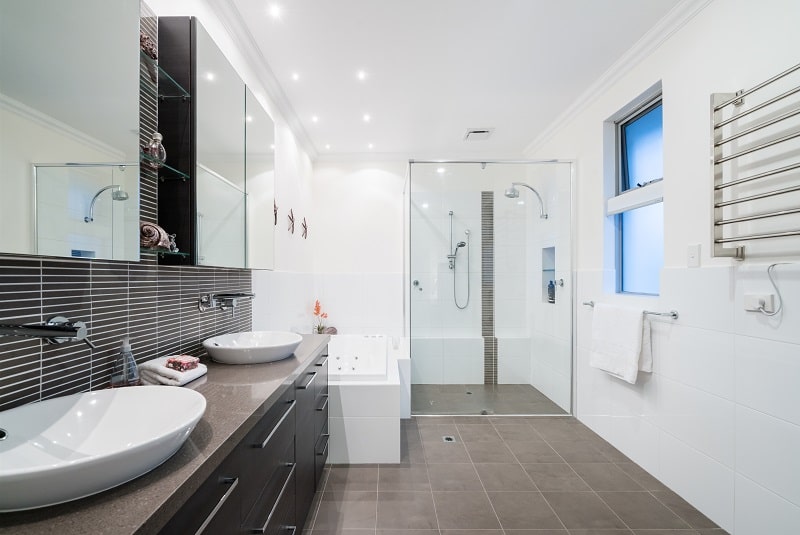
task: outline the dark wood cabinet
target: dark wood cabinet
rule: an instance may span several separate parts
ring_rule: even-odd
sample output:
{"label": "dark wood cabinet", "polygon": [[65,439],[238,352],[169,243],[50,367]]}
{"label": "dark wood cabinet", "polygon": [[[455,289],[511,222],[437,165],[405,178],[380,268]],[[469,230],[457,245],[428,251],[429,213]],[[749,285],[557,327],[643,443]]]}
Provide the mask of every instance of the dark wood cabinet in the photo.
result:
{"label": "dark wood cabinet", "polygon": [[326,349],[322,355],[316,355],[304,365],[296,379],[283,384],[276,400],[263,408],[263,414],[223,462],[175,514],[160,532],[165,535],[177,533],[223,535],[239,533],[260,533],[274,535],[293,535],[304,527],[327,457],[327,398],[328,390],[327,353]]}

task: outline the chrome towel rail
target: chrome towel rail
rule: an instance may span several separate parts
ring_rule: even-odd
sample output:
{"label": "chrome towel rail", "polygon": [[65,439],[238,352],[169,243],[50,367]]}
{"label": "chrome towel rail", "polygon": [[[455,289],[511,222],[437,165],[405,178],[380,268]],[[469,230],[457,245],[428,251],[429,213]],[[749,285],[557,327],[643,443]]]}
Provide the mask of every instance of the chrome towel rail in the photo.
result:
{"label": "chrome towel rail", "polygon": [[[729,256],[743,261],[745,242],[768,239],[800,236],[800,211],[797,207],[800,188],[800,119],[800,63],[748,89],[732,93],[711,94],[711,139],[713,186],[713,256]],[[759,254],[774,254],[773,247],[764,243],[756,249]]]}
{"label": "chrome towel rail", "polygon": [[[666,317],[670,317],[673,319],[677,320],[679,316],[678,312],[676,310],[672,310],[668,312],[659,312],[644,310],[642,314],[649,315]],[[595,302],[592,300],[588,301],[584,301],[582,304],[593,308],[595,306]]]}

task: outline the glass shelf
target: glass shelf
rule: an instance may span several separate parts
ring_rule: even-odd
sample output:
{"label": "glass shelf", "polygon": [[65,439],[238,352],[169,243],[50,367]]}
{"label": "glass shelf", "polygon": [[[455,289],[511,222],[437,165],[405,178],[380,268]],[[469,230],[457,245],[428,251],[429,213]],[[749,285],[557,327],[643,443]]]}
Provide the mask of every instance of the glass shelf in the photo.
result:
{"label": "glass shelf", "polygon": [[190,253],[182,252],[173,252],[168,250],[147,248],[142,247],[140,250],[141,253],[150,254],[157,254],[161,258],[169,256],[173,257],[177,257],[188,258],[190,255]]}
{"label": "glass shelf", "polygon": [[164,70],[159,66],[157,62],[143,52],[139,53],[149,72],[153,72],[153,68],[158,74],[158,98],[163,100],[172,99],[189,100],[191,97],[190,93],[187,91]]}
{"label": "glass shelf", "polygon": [[[156,169],[148,166],[152,170],[158,172],[159,178],[161,180],[182,180],[184,181],[192,179],[189,175],[170,166],[163,162],[160,167]],[[140,151],[140,158],[144,161],[157,161],[151,156]]]}

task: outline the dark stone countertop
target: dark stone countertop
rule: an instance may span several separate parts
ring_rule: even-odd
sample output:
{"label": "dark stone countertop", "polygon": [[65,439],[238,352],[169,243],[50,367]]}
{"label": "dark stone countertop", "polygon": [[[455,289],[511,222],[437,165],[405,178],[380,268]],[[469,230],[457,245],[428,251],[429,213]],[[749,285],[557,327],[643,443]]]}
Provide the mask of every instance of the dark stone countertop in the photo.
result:
{"label": "dark stone countertop", "polygon": [[[0,514],[0,534],[32,535],[43,534],[149,534],[156,533],[252,428],[283,391],[282,387],[295,379],[322,350],[329,339],[329,335],[306,335],[292,357],[278,362],[249,365],[226,365],[204,360],[209,374],[185,386],[205,395],[207,402],[206,411],[188,439],[174,456],[152,471],[130,482],[96,495],[59,505],[26,511]],[[0,492],[13,492],[13,488],[1,488]]]}

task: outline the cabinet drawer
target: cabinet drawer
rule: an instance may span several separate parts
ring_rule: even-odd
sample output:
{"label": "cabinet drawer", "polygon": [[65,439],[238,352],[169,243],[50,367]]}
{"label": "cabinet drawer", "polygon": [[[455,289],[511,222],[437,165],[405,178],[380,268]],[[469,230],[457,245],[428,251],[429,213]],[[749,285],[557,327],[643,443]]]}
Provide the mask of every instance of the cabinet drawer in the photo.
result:
{"label": "cabinet drawer", "polygon": [[327,351],[325,355],[319,356],[312,370],[317,372],[315,395],[318,396],[323,394],[327,395],[328,391],[328,372],[329,368]]}
{"label": "cabinet drawer", "polygon": [[294,441],[296,412],[296,401],[284,399],[269,410],[262,420],[245,438],[240,448],[242,472],[241,476],[243,497],[242,506],[243,517],[252,509],[258,497],[263,493],[266,486],[276,477],[280,477],[286,465],[294,463]]}
{"label": "cabinet drawer", "polygon": [[258,507],[245,522],[245,532],[258,534],[281,535],[292,535],[296,532],[295,511],[296,477],[296,463],[286,466],[286,470],[278,488],[277,495],[269,496],[259,500]]}
{"label": "cabinet drawer", "polygon": [[317,398],[316,407],[314,413],[314,430],[315,436],[319,436],[327,426],[329,413],[328,394],[322,394]]}
{"label": "cabinet drawer", "polygon": [[225,461],[200,487],[195,493],[178,511],[160,532],[164,535],[182,534],[225,535],[237,532],[241,523],[240,507],[242,490],[238,464],[235,458]]}

